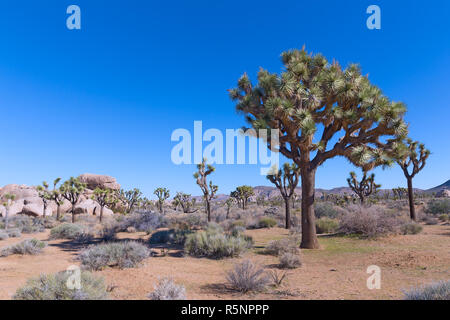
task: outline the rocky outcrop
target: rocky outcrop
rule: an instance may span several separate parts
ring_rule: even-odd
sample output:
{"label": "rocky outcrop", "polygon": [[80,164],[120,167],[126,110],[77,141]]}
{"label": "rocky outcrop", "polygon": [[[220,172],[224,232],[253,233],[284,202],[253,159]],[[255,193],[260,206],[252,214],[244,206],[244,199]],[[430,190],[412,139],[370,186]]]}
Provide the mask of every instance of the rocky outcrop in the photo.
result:
{"label": "rocky outcrop", "polygon": [[101,188],[107,188],[115,190],[119,190],[121,186],[117,182],[115,178],[110,176],[105,175],[101,175],[86,173],[84,174],[83,174],[78,177],[80,181],[86,184],[88,189],[93,190],[98,187]]}
{"label": "rocky outcrop", "polygon": [[438,197],[449,198],[450,196],[450,189],[444,189],[440,191],[435,195]]}
{"label": "rocky outcrop", "polygon": [[[75,206],[75,214],[80,214],[99,215],[100,213],[100,205],[92,199],[88,199],[81,202]],[[103,210],[103,215],[106,216],[112,215],[113,213],[111,210],[105,207]]]}

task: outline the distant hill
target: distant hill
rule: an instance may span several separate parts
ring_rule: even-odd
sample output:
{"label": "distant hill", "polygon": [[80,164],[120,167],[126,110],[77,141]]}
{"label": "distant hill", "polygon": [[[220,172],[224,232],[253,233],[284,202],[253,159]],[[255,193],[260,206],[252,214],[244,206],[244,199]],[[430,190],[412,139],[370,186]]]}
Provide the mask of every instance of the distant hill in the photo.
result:
{"label": "distant hill", "polygon": [[431,193],[435,192],[437,193],[445,189],[450,189],[450,180],[449,180],[444,183],[436,187],[426,190],[426,192]]}

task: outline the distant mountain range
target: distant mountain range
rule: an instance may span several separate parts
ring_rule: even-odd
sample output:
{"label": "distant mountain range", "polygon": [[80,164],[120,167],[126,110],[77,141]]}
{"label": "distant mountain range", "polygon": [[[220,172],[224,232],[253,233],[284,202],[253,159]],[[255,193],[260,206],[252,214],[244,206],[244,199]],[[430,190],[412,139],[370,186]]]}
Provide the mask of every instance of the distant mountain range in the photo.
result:
{"label": "distant mountain range", "polygon": [[[276,197],[281,195],[277,188],[270,186],[257,186],[253,188],[255,195],[250,199],[252,200],[261,195],[265,195],[268,199]],[[352,191],[349,187],[337,187],[330,189],[316,189],[316,196],[321,197],[324,193],[331,194],[342,195],[346,193],[351,195]],[[423,192],[428,193],[438,193],[446,189],[450,189],[450,179],[444,183],[438,186],[426,190],[415,188],[414,187],[414,191],[419,193]],[[230,196],[226,194],[218,194],[214,201],[224,201]],[[391,189],[380,189],[381,193],[387,192],[391,192]],[[299,195],[301,195],[301,188],[296,188],[295,192]],[[201,200],[201,196],[195,196],[196,200]]]}

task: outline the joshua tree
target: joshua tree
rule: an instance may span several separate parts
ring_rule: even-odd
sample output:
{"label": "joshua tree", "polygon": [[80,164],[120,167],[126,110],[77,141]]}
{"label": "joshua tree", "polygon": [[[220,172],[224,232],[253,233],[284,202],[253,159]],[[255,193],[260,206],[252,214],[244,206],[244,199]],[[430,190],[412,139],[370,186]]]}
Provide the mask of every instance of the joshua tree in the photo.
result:
{"label": "joshua tree", "polygon": [[206,159],[203,159],[201,163],[197,165],[198,171],[193,175],[196,180],[196,182],[202,190],[204,199],[208,222],[212,221],[211,220],[211,213],[210,202],[215,196],[218,190],[218,186],[212,184],[211,180],[208,187],[207,176],[214,172],[215,168],[211,165],[206,163]]}
{"label": "joshua tree", "polygon": [[51,190],[50,192],[48,188],[49,186],[48,184],[45,180],[42,184],[42,185],[37,186],[36,190],[38,191],[38,196],[42,199],[43,203],[43,217],[47,216],[46,215],[46,211],[48,206],[48,204],[52,199],[52,195]]}
{"label": "joshua tree", "polygon": [[7,193],[7,194],[3,195],[6,200],[3,204],[3,205],[5,208],[5,229],[8,229],[9,216],[9,212],[12,202],[15,200],[16,196],[16,195]]}
{"label": "joshua tree", "polygon": [[75,221],[75,207],[78,202],[80,198],[80,196],[84,191],[86,188],[86,184],[81,182],[80,182],[78,178],[71,177],[70,179],[66,181],[61,185],[59,190],[62,196],[71,203],[72,207],[71,209],[72,219],[72,223],[76,222]]}
{"label": "joshua tree", "polygon": [[263,206],[265,202],[266,196],[265,194],[261,194],[257,196],[256,199],[256,204],[259,206]]}
{"label": "joshua tree", "polygon": [[365,203],[365,198],[376,192],[381,186],[381,185],[375,183],[374,178],[375,180],[375,174],[371,174],[368,178],[367,176],[367,172],[363,172],[363,177],[361,181],[357,181],[357,176],[355,172],[350,172],[350,176],[347,180],[349,186],[353,191],[359,197],[361,205]]}
{"label": "joshua tree", "polygon": [[283,165],[283,169],[278,170],[276,174],[267,175],[267,179],[273,183],[279,189],[284,201],[285,205],[285,228],[289,230],[291,226],[290,215],[290,206],[294,192],[294,191],[298,184],[300,171],[299,167],[294,163],[292,164],[286,163]]}
{"label": "joshua tree", "polygon": [[394,197],[400,200],[404,198],[402,197],[407,193],[407,189],[402,187],[396,187],[398,188],[393,188],[392,190]]}
{"label": "joshua tree", "polygon": [[126,204],[126,213],[131,213],[135,206],[139,204],[142,199],[141,200],[142,193],[139,189],[135,188],[133,190],[125,191],[122,188],[119,192],[120,199]]}
{"label": "joshua tree", "polygon": [[229,214],[232,207],[235,202],[235,199],[231,197],[229,197],[225,202],[225,204],[227,208],[226,219],[229,219]]}
{"label": "joshua tree", "polygon": [[58,184],[61,180],[61,178],[57,178],[56,180],[55,178],[53,185],[53,189],[51,192],[51,200],[54,201],[57,207],[56,219],[59,220],[60,220],[60,214],[61,216],[60,208],[64,201],[64,198],[59,189],[57,189],[57,186]]}
{"label": "joshua tree", "polygon": [[161,188],[154,189],[154,193],[158,198],[157,206],[161,214],[163,211],[163,205],[166,199],[168,199],[170,196],[170,192],[168,189],[159,187]]}
{"label": "joshua tree", "polygon": [[190,194],[186,194],[181,192],[177,192],[176,196],[174,197],[174,201],[176,201],[176,203],[182,207],[183,213],[193,213],[197,211],[199,209],[194,209],[196,203],[196,199],[192,198]]}
{"label": "joshua tree", "polygon": [[93,192],[92,199],[94,200],[100,205],[100,209],[99,222],[102,222],[104,208],[105,206],[109,206],[114,200],[113,194],[112,190],[107,188],[105,189],[99,188],[97,187]]}
{"label": "joshua tree", "polygon": [[241,205],[243,210],[245,210],[247,206],[248,200],[250,197],[254,195],[254,192],[252,187],[247,185],[243,185],[236,188],[236,190],[230,193],[230,196],[236,199],[237,203]]}
{"label": "joshua tree", "polygon": [[301,197],[302,205],[302,248],[318,248],[314,217],[315,175],[317,170],[326,160],[339,156],[346,157],[351,163],[368,171],[379,165],[391,162],[395,155],[398,142],[407,135],[407,126],[402,119],[406,109],[403,103],[392,102],[375,86],[371,84],[367,76],[363,76],[360,69],[356,64],[344,69],[336,62],[330,63],[321,55],[312,55],[303,50],[291,50],[283,53],[281,57],[285,68],[280,75],[261,69],[258,74],[258,85],[253,85],[246,73],[239,79],[237,88],[229,90],[231,98],[237,102],[236,109],[244,115],[258,137],[265,138],[269,149],[280,152],[299,166],[301,171],[302,193]]}
{"label": "joshua tree", "polygon": [[298,199],[298,195],[294,190],[292,197],[292,208],[295,209],[295,204]]}
{"label": "joshua tree", "polygon": [[402,169],[407,180],[408,191],[410,211],[410,216],[412,220],[416,221],[417,219],[414,203],[414,198],[412,181],[415,176],[425,167],[426,161],[430,154],[430,151],[426,149],[424,145],[416,141],[413,142],[411,139],[406,139],[404,146],[405,150],[403,155],[399,158],[397,162]]}

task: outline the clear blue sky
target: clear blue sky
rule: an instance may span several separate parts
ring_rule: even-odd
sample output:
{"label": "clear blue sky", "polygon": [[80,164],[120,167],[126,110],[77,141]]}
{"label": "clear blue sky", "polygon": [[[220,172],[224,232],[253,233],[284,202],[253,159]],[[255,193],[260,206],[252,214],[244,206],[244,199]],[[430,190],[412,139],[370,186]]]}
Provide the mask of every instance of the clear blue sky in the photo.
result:
{"label": "clear blue sky", "polygon": [[[226,90],[234,86],[240,75],[246,71],[253,77],[260,66],[275,72],[281,69],[279,56],[282,51],[306,45],[308,50],[322,53],[330,59],[335,58],[344,65],[354,61],[360,63],[365,73],[393,100],[405,102],[408,106],[407,120],[410,124],[410,136],[426,144],[433,152],[427,167],[415,179],[415,186],[422,188],[433,187],[449,179],[450,59],[450,1],[363,0],[345,1],[131,1],[57,0],[0,2],[0,92],[1,128],[0,185],[15,183],[33,185],[59,176],[66,178],[86,172],[114,175],[124,188],[138,187],[149,197],[155,187],[164,186],[172,190],[200,194],[192,176],[195,166],[175,166],[170,159],[170,150],[176,144],[170,141],[172,130],[179,128],[192,129],[194,120],[202,120],[204,128],[240,128],[245,120],[235,112]],[[219,186],[219,193],[227,193],[240,184],[269,185],[256,165],[219,165],[212,178]],[[345,185],[345,179],[352,168],[345,159],[331,159],[318,170],[316,185],[322,189]],[[385,187],[404,185],[405,181],[400,169],[395,167],[386,171],[376,170],[378,180]],[[66,9],[72,3],[81,7],[82,29],[74,32],[66,28]],[[382,30],[366,29],[366,8],[371,4],[380,5],[382,12]]]}

